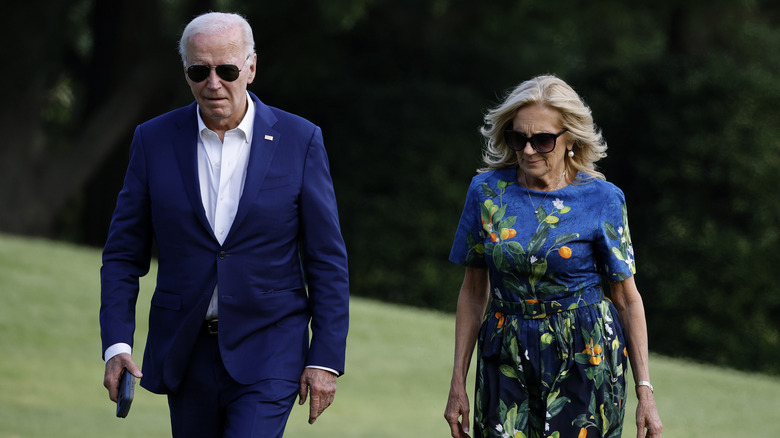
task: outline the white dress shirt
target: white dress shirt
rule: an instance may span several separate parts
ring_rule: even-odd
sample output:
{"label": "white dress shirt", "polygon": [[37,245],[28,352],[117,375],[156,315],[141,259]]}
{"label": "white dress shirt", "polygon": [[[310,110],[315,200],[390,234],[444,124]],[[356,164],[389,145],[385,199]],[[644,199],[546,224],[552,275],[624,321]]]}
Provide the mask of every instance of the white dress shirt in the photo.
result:
{"label": "white dress shirt", "polygon": [[[255,104],[247,92],[248,109],[244,117],[237,127],[226,132],[222,142],[215,132],[207,128],[197,107],[198,132],[197,157],[199,183],[202,202],[208,221],[220,246],[224,243],[235,218],[246,178],[250,147],[254,130]],[[104,356],[106,361],[117,354],[125,352],[130,354],[132,350],[128,344],[118,342],[107,349]],[[217,284],[204,319],[209,320],[217,318],[218,312],[218,301]],[[338,375],[336,371],[326,367],[310,366],[310,368],[324,369]]]}
{"label": "white dress shirt", "polygon": [[[248,108],[244,117],[236,128],[228,131],[224,135],[224,141],[220,141],[218,135],[206,127],[198,110],[198,144],[197,155],[199,182],[202,201],[207,218],[217,240],[222,246],[233,223],[245,182],[255,115],[255,103],[247,93]],[[218,305],[217,284],[206,314],[206,319],[217,319]]]}

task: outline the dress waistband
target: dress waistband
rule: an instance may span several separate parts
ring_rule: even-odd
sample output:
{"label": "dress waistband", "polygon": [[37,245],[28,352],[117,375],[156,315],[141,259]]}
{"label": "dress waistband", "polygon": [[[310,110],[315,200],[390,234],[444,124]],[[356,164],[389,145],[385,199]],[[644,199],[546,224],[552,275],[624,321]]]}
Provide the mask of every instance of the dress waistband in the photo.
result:
{"label": "dress waistband", "polygon": [[605,298],[601,287],[591,287],[582,292],[578,291],[572,296],[555,300],[548,301],[530,300],[521,301],[517,302],[501,300],[491,296],[489,308],[495,311],[506,314],[515,314],[522,315],[524,319],[541,319],[562,312],[598,303]]}

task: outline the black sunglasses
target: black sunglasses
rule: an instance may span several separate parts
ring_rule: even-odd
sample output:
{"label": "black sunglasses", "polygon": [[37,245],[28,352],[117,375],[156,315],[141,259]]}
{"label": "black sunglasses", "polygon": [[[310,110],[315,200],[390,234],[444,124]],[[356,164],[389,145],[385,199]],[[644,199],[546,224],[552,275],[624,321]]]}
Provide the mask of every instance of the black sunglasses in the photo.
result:
{"label": "black sunglasses", "polygon": [[211,69],[213,68],[218,76],[225,81],[232,82],[238,78],[242,69],[251,55],[250,53],[245,60],[241,68],[231,64],[225,64],[213,66],[207,65],[192,65],[188,67],[186,71],[187,75],[193,82],[198,83],[203,81],[209,77]]}
{"label": "black sunglasses", "polygon": [[541,153],[548,153],[553,151],[556,145],[556,139],[565,132],[568,130],[565,128],[556,134],[544,133],[539,133],[528,137],[521,133],[510,129],[504,130],[504,136],[507,146],[513,150],[520,151],[524,149],[526,144],[529,142],[535,151]]}

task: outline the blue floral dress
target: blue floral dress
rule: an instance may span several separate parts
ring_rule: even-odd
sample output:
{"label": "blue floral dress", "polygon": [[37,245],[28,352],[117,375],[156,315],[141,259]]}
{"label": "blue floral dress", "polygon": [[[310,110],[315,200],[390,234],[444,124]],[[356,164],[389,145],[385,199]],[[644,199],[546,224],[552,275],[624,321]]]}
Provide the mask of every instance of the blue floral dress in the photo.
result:
{"label": "blue floral dress", "polygon": [[620,437],[625,413],[627,356],[623,327],[615,307],[603,294],[603,280],[619,281],[636,273],[623,192],[613,184],[581,174],[575,183],[549,193],[528,190],[516,183],[517,167],[478,174],[471,183],[450,256],[450,261],[466,266],[488,269],[491,292],[484,320],[479,332],[474,417],[475,437],[535,438],[540,437]]}

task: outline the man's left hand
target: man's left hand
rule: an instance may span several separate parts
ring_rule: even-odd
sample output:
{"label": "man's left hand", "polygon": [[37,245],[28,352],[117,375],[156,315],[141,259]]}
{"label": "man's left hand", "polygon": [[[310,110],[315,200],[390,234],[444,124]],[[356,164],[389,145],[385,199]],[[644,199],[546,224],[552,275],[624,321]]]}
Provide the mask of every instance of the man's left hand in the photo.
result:
{"label": "man's left hand", "polygon": [[309,424],[313,424],[323,411],[333,403],[337,387],[337,376],[329,371],[315,368],[305,368],[300,379],[299,396],[299,406],[304,404],[310,392],[311,396],[310,405]]}

